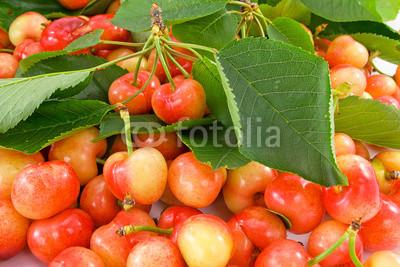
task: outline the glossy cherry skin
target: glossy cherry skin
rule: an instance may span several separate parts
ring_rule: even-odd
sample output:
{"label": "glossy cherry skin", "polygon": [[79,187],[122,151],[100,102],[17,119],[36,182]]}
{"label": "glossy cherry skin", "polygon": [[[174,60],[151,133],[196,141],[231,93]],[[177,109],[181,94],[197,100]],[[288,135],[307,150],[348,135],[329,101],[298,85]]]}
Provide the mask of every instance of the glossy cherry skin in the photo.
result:
{"label": "glossy cherry skin", "polygon": [[390,77],[382,74],[377,74],[370,76],[367,80],[367,85],[366,90],[374,99],[378,98],[382,96],[389,96],[395,93],[397,89],[397,85],[395,81]]}
{"label": "glossy cherry skin", "polygon": [[391,179],[390,176],[390,172],[386,169],[384,163],[383,165],[383,161],[376,157],[371,161],[373,167],[375,171],[377,181],[379,186],[380,192],[386,194],[391,195],[396,193],[400,185],[400,183],[398,179]]}
{"label": "glossy cherry skin", "polygon": [[335,133],[334,137],[335,151],[336,156],[338,156],[348,154],[356,154],[356,147],[354,142],[351,137],[346,134],[342,133]]}
{"label": "glossy cherry skin", "polygon": [[324,208],[322,202],[322,191],[321,186],[307,181],[298,176],[287,173],[282,173],[266,187],[264,198],[267,207],[272,210],[280,213],[286,216],[292,223],[292,228],[288,230],[297,234],[301,234],[309,232],[315,228],[321,221],[324,215]]}
{"label": "glossy cherry skin", "polygon": [[59,3],[66,8],[70,10],[82,9],[83,8],[89,3],[89,0],[58,0]]}
{"label": "glossy cherry skin", "polygon": [[10,42],[9,37],[7,32],[2,29],[0,29],[0,49],[7,48],[9,47],[11,43]]}
{"label": "glossy cherry skin", "polygon": [[356,150],[356,155],[358,155],[368,160],[370,160],[371,157],[368,149],[366,145],[363,143],[359,141],[354,141]]}
{"label": "glossy cherry skin", "polygon": [[87,23],[87,21],[81,17],[64,17],[54,21],[47,26],[43,32],[41,37],[40,42],[45,51],[52,51],[61,50],[65,48],[69,44],[76,39],[80,37],[82,33],[76,30],[81,27]]}
{"label": "glossy cherry skin", "polygon": [[160,119],[169,124],[170,124],[187,119],[198,119],[204,116],[206,109],[206,95],[203,86],[198,82],[192,79],[187,79],[176,83],[176,89],[173,91],[171,84],[165,84],[158,88],[154,93],[151,101],[154,112]]}
{"label": "glossy cherry skin", "polygon": [[400,234],[399,230],[400,224],[400,208],[393,202],[384,195],[382,195],[382,205],[380,211],[371,219],[363,224],[362,225],[360,233],[364,244],[365,249],[370,251],[389,250],[395,250],[400,248]]}
{"label": "glossy cherry skin", "polygon": [[[134,73],[128,73],[114,81],[111,85],[108,94],[110,104],[115,104],[120,103],[127,99],[131,96],[138,92],[147,81],[150,77],[150,73],[146,71],[140,71],[138,75],[137,86],[133,85]],[[146,87],[144,91],[138,94],[134,99],[130,101],[125,105],[128,109],[130,114],[142,114],[149,113],[152,108],[151,103],[151,99],[153,94],[156,89],[160,87],[160,82],[157,77],[154,76],[151,80],[150,84]]]}
{"label": "glossy cherry skin", "polygon": [[36,12],[27,12],[14,19],[9,28],[9,36],[11,43],[15,46],[17,46],[27,39],[31,39],[35,41],[39,41],[41,37],[43,31],[45,27],[49,22],[44,16]]}
{"label": "glossy cherry skin", "polygon": [[[109,61],[125,56],[135,53],[133,50],[126,48],[119,48],[114,50],[113,50],[107,55],[106,59]],[[117,63],[118,66],[129,71],[129,72],[133,72],[136,70],[136,66],[138,62],[139,58],[138,57],[134,57]],[[147,66],[147,62],[146,58],[142,58],[140,69],[145,70],[146,70]]]}
{"label": "glossy cherry skin", "polygon": [[255,247],[251,241],[247,236],[243,230],[241,225],[235,215],[226,223],[230,229],[232,235],[233,241],[233,250],[232,255],[229,262],[229,266],[250,267],[254,258]]}
{"label": "glossy cherry skin", "polygon": [[17,151],[0,148],[0,199],[10,199],[12,189],[12,185],[16,175],[25,167],[31,164],[35,164],[43,162],[44,158],[40,152],[32,155],[28,155]]}
{"label": "glossy cherry skin", "polygon": [[329,215],[335,219],[343,223],[349,224],[353,221],[360,220],[363,222],[367,221],[373,217],[378,213],[381,204],[380,201],[379,188],[374,170],[370,162],[359,156],[355,155],[342,155],[337,158],[338,165],[342,172],[348,177],[349,186],[332,187],[324,189],[323,202],[325,207]]}
{"label": "glossy cherry skin", "polygon": [[32,40],[33,39],[26,39],[16,47],[13,54],[19,60],[25,59],[26,58],[31,55],[36,54],[43,52],[43,48],[40,43],[40,42]]}
{"label": "glossy cherry skin", "polygon": [[107,148],[107,144],[106,140],[93,141],[99,134],[99,129],[92,127],[76,133],[64,139],[52,144],[49,154],[49,160],[61,160],[70,164],[78,176],[82,185],[86,184],[93,178],[98,175],[98,170],[96,158],[101,158],[105,153]]}
{"label": "glossy cherry skin", "polygon": [[308,267],[308,261],[310,258],[303,246],[297,242],[292,240],[282,239],[281,240],[277,240],[272,243],[261,252],[258,256],[254,266],[257,267]]}
{"label": "glossy cherry skin", "polygon": [[[312,232],[309,237],[308,242],[308,251],[311,256],[315,257],[321,254],[337,241],[345,232],[349,226],[340,222],[334,220],[330,220],[322,223],[316,228]],[[349,255],[348,241],[345,241],[342,245],[338,247],[335,251],[322,261],[319,263],[322,267],[329,266],[353,266],[352,261]],[[361,259],[363,254],[363,244],[360,236],[358,233],[356,240],[356,253],[359,259]]]}
{"label": "glossy cherry skin", "polygon": [[77,246],[89,247],[89,243],[94,227],[93,221],[87,213],[79,209],[68,209],[48,219],[34,221],[29,229],[27,237],[29,249],[30,249],[34,256],[44,262],[50,262],[61,252],[68,247]]}
{"label": "glossy cherry skin", "polygon": [[119,134],[118,136],[116,136],[111,148],[111,154],[114,154],[118,152],[125,152],[127,151],[127,147],[125,142]]}
{"label": "glossy cherry skin", "polygon": [[26,243],[26,236],[30,222],[16,211],[13,206],[10,200],[0,200],[0,217],[2,218],[2,222],[0,225],[0,260],[5,260],[14,256],[18,254],[25,247]]}
{"label": "glossy cherry skin", "polygon": [[362,96],[364,92],[367,85],[367,79],[364,72],[357,68],[350,65],[338,65],[333,67],[330,71],[331,82],[332,88],[336,89],[343,84],[347,84],[350,88],[351,92],[350,93],[351,95]]}
{"label": "glossy cherry skin", "polygon": [[122,200],[129,195],[137,204],[150,205],[159,200],[164,192],[167,182],[167,165],[165,159],[159,151],[153,148],[141,148],[134,151],[130,157],[127,152],[119,152],[114,154],[108,158],[104,166],[103,171],[106,183],[111,191],[118,199]]}
{"label": "glossy cherry skin", "polygon": [[101,267],[105,267],[104,263],[98,255],[89,249],[82,247],[70,247],[64,250],[60,253],[49,263],[48,267]]}
{"label": "glossy cherry skin", "polygon": [[11,195],[12,202],[17,211],[24,217],[37,220],[51,217],[75,203],[78,197],[80,189],[79,179],[71,167],[66,163],[59,161],[49,161],[49,162],[26,166],[22,171],[18,173],[14,180]]}
{"label": "glossy cherry skin", "polygon": [[399,171],[400,169],[400,151],[394,150],[387,150],[377,154],[376,157],[378,159],[382,162],[384,166],[387,171]]}
{"label": "glossy cherry skin", "polygon": [[127,261],[127,267],[157,267],[161,266],[166,267],[184,267],[186,266],[178,248],[172,241],[165,237],[159,236],[157,237],[151,237],[141,242],[134,246],[129,255]]}
{"label": "glossy cherry skin", "polygon": [[227,180],[224,186],[223,191],[224,200],[229,210],[235,213],[241,212],[244,209],[251,206],[258,205],[261,199],[262,205],[265,205],[263,199],[263,194],[267,185],[273,181],[278,175],[277,171],[256,162],[251,162],[243,166],[234,170],[229,170]]}
{"label": "glossy cherry skin", "polygon": [[6,53],[0,53],[0,79],[10,78],[14,78],[19,65],[19,63],[16,57],[10,54]]}
{"label": "glossy cherry skin", "polygon": [[108,188],[104,180],[103,176],[98,176],[93,179],[87,184],[82,192],[80,199],[80,208],[88,213],[92,218],[96,226],[99,226],[107,224],[112,221],[119,211],[120,209],[117,204],[117,200]]}
{"label": "glossy cherry skin", "polygon": [[121,4],[120,0],[114,0],[110,5],[107,10],[107,14],[115,14],[118,10],[119,9]]}
{"label": "glossy cherry skin", "polygon": [[225,267],[230,259],[233,249],[233,239],[229,228],[225,222],[219,218],[213,215],[200,214],[191,217],[184,222],[179,230],[177,242],[179,248],[188,266],[195,267],[202,267],[206,266],[213,267]]}
{"label": "glossy cherry skin", "polygon": [[341,35],[332,41],[328,49],[325,57],[331,67],[341,64],[348,64],[358,68],[363,68],[367,63],[369,58],[369,54],[367,49],[360,43],[354,40],[351,36],[347,35]]}
{"label": "glossy cherry skin", "polygon": [[181,154],[187,151],[186,146],[181,142],[176,133],[166,133],[158,134],[152,133],[154,134],[139,134],[134,137],[135,146],[140,147],[152,147],[156,149],[161,152],[166,160],[172,160]]}
{"label": "glossy cherry skin", "polygon": [[397,254],[391,251],[379,251],[374,253],[367,259],[367,260],[364,265],[364,267],[400,267],[400,255]]}
{"label": "glossy cherry skin", "polygon": [[177,157],[171,164],[168,173],[168,184],[174,196],[181,202],[190,207],[201,208],[209,206],[217,197],[224,183],[225,183],[227,174],[226,169],[222,168],[214,171],[211,167],[197,160],[191,151]]}
{"label": "glossy cherry skin", "polygon": [[391,96],[385,95],[377,98],[378,101],[384,104],[395,107],[396,109],[400,109],[400,105],[399,101],[395,98]]}

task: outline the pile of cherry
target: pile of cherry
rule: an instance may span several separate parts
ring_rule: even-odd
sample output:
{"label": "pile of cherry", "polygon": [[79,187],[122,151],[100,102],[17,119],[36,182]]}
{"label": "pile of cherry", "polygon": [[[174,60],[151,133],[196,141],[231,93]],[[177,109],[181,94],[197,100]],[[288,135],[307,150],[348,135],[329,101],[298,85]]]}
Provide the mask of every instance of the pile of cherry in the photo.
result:
{"label": "pile of cherry", "polygon": [[[27,245],[33,255],[50,266],[140,267],[149,266],[178,267],[183,266],[198,267],[297,266],[359,266],[363,260],[366,266],[400,266],[400,256],[393,251],[400,248],[400,168],[400,152],[374,147],[379,153],[372,158],[368,146],[342,133],[335,133],[335,149],[339,167],[348,178],[350,185],[327,188],[307,181],[293,174],[279,172],[255,162],[233,170],[220,169],[215,170],[197,160],[191,151],[181,146],[176,133],[168,133],[160,144],[154,135],[136,135],[134,139],[136,150],[129,154],[124,143],[119,136],[108,150],[106,140],[92,142],[99,134],[98,128],[86,129],[55,143],[34,156],[0,148],[0,259],[4,260],[16,255]],[[0,30],[0,49],[13,49],[13,53],[0,52],[0,78],[13,78],[20,60],[38,52],[60,50],[79,37],[96,29],[104,29],[102,40],[112,40],[81,51],[77,54],[92,54],[111,60],[135,52],[132,48],[116,46],[116,42],[130,42],[130,33],[111,24],[111,19],[118,5],[116,0],[107,14],[90,17],[65,17],[51,22],[38,13],[28,12],[18,17],[12,24],[8,33]],[[147,59],[142,60],[137,83],[133,86],[134,72],[138,61],[135,57],[117,64],[131,72],[113,82],[109,91],[110,104],[119,103],[131,96],[147,81],[154,64],[158,64],[156,74],[146,89],[126,105],[130,114],[144,114],[153,111],[165,123],[173,123],[185,118],[202,118],[207,112],[204,89],[197,81],[182,76],[182,71],[168,60],[168,65],[177,87],[173,92],[160,62],[156,62],[156,55],[153,51]],[[375,74],[369,62],[369,53],[365,47],[348,36],[339,36],[335,40],[315,39],[317,53],[330,63],[332,86],[337,97],[352,95],[375,99],[400,109],[400,72],[393,78],[383,74]],[[227,208],[234,214],[227,222],[213,215],[203,214],[199,209],[211,206],[221,192]],[[160,200],[169,205],[156,220],[149,216],[150,206]],[[290,232],[297,234],[310,233],[307,245],[286,238],[288,223]],[[193,61],[179,57],[177,61],[190,73]],[[109,150],[101,176],[97,159],[104,157]],[[171,99],[183,99],[175,106],[168,105]],[[373,252],[368,259],[363,259],[364,251]],[[190,52],[183,49],[179,53],[191,56]]]}

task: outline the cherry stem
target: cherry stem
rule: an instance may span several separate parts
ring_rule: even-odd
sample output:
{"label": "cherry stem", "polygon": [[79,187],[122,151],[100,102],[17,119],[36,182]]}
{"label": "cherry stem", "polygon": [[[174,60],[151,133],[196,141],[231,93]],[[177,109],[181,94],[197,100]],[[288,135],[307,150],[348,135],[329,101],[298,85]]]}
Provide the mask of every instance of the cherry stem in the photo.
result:
{"label": "cherry stem", "polygon": [[245,23],[244,23],[241,28],[241,36],[243,39],[247,37],[247,33],[246,35],[247,32],[247,28],[246,30],[247,27],[247,24]]}
{"label": "cherry stem", "polygon": [[[143,59],[144,54],[141,54],[139,58],[136,66],[135,69],[133,80],[133,85],[137,85],[137,81],[138,75],[140,68],[141,63]],[[151,35],[144,45],[142,51],[146,50],[151,44],[152,43],[154,38],[153,35]],[[157,62],[156,60],[155,62]]]}
{"label": "cherry stem", "polygon": [[241,6],[244,7],[251,8],[253,7],[249,4],[244,2],[238,1],[229,1],[228,4]]}
{"label": "cherry stem", "polygon": [[[330,255],[339,247],[348,239],[349,235],[348,231],[346,231],[339,239],[326,250],[308,262],[308,266],[313,266],[317,264],[322,261]],[[350,230],[350,227],[349,228]]]}
{"label": "cherry stem", "polygon": [[135,206],[135,202],[133,198],[132,198],[129,194],[125,196],[123,201],[121,201],[121,205],[124,211],[128,211],[129,210]]}
{"label": "cherry stem", "polygon": [[96,158],[96,163],[103,165],[105,164],[105,160],[104,160],[100,158]]}
{"label": "cherry stem", "polygon": [[143,225],[142,226],[128,225],[127,225],[122,227],[117,230],[117,234],[120,236],[124,236],[135,233],[144,231],[157,233],[160,234],[168,235],[172,234],[173,230],[173,228],[165,229],[159,228],[159,227]]}
{"label": "cherry stem", "polygon": [[0,49],[0,52],[13,53],[14,51],[15,50],[9,49]]}
{"label": "cherry stem", "polygon": [[[159,57],[164,70],[168,80],[171,85],[172,89],[172,91],[174,91],[176,87],[171,74],[169,70],[167,62],[165,58],[164,57],[159,38],[156,38],[155,41],[156,50]],[[157,61],[154,63],[157,64]]]}
{"label": "cherry stem", "polygon": [[144,43],[138,43],[126,42],[114,41],[104,40],[100,40],[99,44],[105,44],[116,45],[130,47],[142,47],[146,44]]}
{"label": "cherry stem", "polygon": [[354,231],[353,228],[350,232],[349,230],[349,254],[352,261],[355,266],[356,267],[363,267],[363,265],[360,261],[357,255],[356,250],[356,245],[357,231]]}
{"label": "cherry stem", "polygon": [[255,16],[254,18],[256,22],[258,25],[260,32],[263,38],[264,37],[266,36],[262,25],[259,19]]}
{"label": "cherry stem", "polygon": [[[191,49],[196,49],[205,51],[215,54],[218,52],[216,49],[200,45],[187,43],[183,43],[175,42],[171,40],[168,40],[164,38],[161,39],[166,42],[169,45],[175,47],[179,47],[187,49],[191,51],[193,50]],[[200,57],[201,59],[201,56]]]}
{"label": "cherry stem", "polygon": [[121,105],[120,110],[120,115],[122,119],[124,122],[124,127],[125,137],[128,155],[130,156],[131,155],[133,151],[133,147],[131,131],[131,127],[130,116],[128,110],[125,106]]}
{"label": "cherry stem", "polygon": [[394,170],[395,171],[386,172],[385,178],[388,180],[396,180],[400,179],[400,171]]}
{"label": "cherry stem", "polygon": [[195,61],[198,59],[195,57],[193,57],[180,52],[173,49],[168,45],[164,43],[164,47],[170,52],[170,54],[187,60],[191,61]]}
{"label": "cherry stem", "polygon": [[166,56],[175,64],[185,77],[185,78],[189,78],[190,76],[190,75],[178,61],[167,51],[165,51]]}
{"label": "cherry stem", "polygon": [[253,11],[253,14],[263,20],[267,27],[270,24],[272,24],[272,21],[265,17],[264,15],[258,7],[254,13]]}

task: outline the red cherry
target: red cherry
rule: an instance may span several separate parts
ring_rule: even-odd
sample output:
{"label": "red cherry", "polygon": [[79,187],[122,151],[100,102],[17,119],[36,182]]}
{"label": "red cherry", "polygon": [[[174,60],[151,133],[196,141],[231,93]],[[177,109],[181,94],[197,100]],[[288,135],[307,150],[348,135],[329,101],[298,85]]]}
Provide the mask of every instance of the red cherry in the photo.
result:
{"label": "red cherry", "polygon": [[348,154],[356,154],[356,147],[354,142],[351,137],[346,134],[342,133],[335,133],[334,137],[335,151],[336,156],[338,156]]}
{"label": "red cherry", "polygon": [[384,104],[391,105],[389,106],[394,106],[395,108],[400,109],[400,105],[399,101],[395,98],[391,96],[385,95],[383,96],[381,96],[377,98],[377,100]]}
{"label": "red cherry", "polygon": [[[112,83],[109,90],[108,94],[109,102],[113,105],[122,102],[139,91],[142,87],[148,80],[150,76],[150,73],[146,71],[141,71],[138,73],[137,84],[136,86],[133,85],[134,73],[129,73],[119,78]],[[144,91],[139,94],[132,100],[125,104],[128,108],[130,114],[142,114],[149,113],[152,107],[151,104],[151,99],[154,92],[160,85],[158,78],[154,76],[149,84]]]}
{"label": "red cherry", "polygon": [[368,63],[369,55],[368,50],[360,43],[354,40],[351,36],[347,35],[341,35],[332,41],[327,51],[326,59],[329,63],[331,67],[341,64],[349,64],[353,66],[358,68],[362,68]]}
{"label": "red cherry", "polygon": [[13,54],[19,60],[25,59],[27,57],[31,55],[43,52],[43,48],[40,43],[41,42],[37,42],[31,39],[26,39],[16,47]]}
{"label": "red cherry", "polygon": [[27,238],[29,247],[34,256],[44,262],[50,262],[61,252],[68,247],[79,246],[88,247],[91,236],[94,228],[93,221],[87,213],[78,209],[68,209],[48,219],[34,221],[29,229]]}
{"label": "red cherry", "polygon": [[307,181],[298,176],[287,173],[282,173],[273,181],[267,185],[264,196],[265,202],[268,208],[284,215],[291,221],[292,225],[291,232],[298,234],[306,233],[314,229],[321,221],[324,215],[324,208],[321,201],[322,199],[322,191],[321,186]]}
{"label": "red cherry", "polygon": [[183,81],[176,83],[176,89],[173,91],[171,84],[164,84],[155,91],[152,98],[152,106],[155,113],[160,119],[169,124],[177,122],[181,120],[190,119],[198,119],[204,116],[206,109],[206,99],[205,92],[201,84],[192,79],[187,79]]}
{"label": "red cherry", "polygon": [[9,78],[14,78],[19,65],[19,63],[16,57],[10,54],[6,53],[0,53],[0,79]]}
{"label": "red cherry", "polygon": [[247,267],[252,266],[251,264],[254,259],[253,254],[254,256],[255,247],[251,241],[244,232],[239,222],[235,216],[229,220],[227,224],[231,231],[232,236],[234,245],[232,255],[229,262],[229,266],[240,266]]}
{"label": "red cherry", "polygon": [[159,227],[165,229],[172,228],[179,224],[183,223],[186,220],[191,217],[195,215],[202,214],[202,212],[197,209],[185,206],[170,206],[161,213],[158,224]]}
{"label": "red cherry", "polygon": [[366,91],[367,92],[374,98],[378,98],[382,96],[388,96],[392,95],[396,92],[397,88],[397,84],[396,83],[391,77],[385,75],[379,74],[378,74],[370,76],[367,80],[367,84]]}
{"label": "red cherry", "polygon": [[0,49],[8,48],[10,46],[10,42],[9,37],[7,32],[2,29],[0,29]]}
{"label": "red cherry", "polygon": [[89,0],[58,0],[59,3],[66,8],[70,10],[82,9],[83,8],[89,3]]}
{"label": "red cherry", "polygon": [[105,267],[104,263],[98,255],[92,251],[86,248],[82,247],[71,247],[64,250],[59,254],[49,263],[48,267],[101,267]]}
{"label": "red cherry", "polygon": [[361,220],[361,222],[367,221],[376,215],[380,207],[380,200],[379,189],[374,170],[370,162],[359,156],[355,155],[342,155],[337,158],[338,165],[342,172],[348,177],[349,186],[331,187],[324,190],[323,198],[323,202],[328,214],[337,220],[343,223],[350,224],[351,222]]}
{"label": "red cherry", "polygon": [[364,72],[358,68],[354,67],[350,65],[337,65],[330,70],[331,84],[333,89],[335,89],[344,84],[347,84],[350,88],[350,95],[362,96],[364,92],[367,85],[367,80],[366,76]]}
{"label": "red cherry", "polygon": [[354,141],[355,145],[356,153],[356,155],[358,155],[368,160],[370,160],[371,157],[368,149],[366,145],[363,143],[359,141]]}

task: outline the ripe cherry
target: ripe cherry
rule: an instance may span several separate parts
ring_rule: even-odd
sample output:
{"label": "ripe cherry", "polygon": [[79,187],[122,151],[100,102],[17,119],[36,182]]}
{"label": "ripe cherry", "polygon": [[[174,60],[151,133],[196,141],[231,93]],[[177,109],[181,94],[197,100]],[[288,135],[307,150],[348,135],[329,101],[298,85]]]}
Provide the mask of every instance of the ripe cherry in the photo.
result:
{"label": "ripe cherry", "polygon": [[334,137],[335,151],[336,156],[338,156],[348,154],[356,154],[356,147],[354,142],[351,137],[346,134],[342,133],[335,133]]}
{"label": "ripe cherry", "polygon": [[10,199],[11,195],[12,188],[12,184],[14,180],[16,175],[25,167],[31,164],[35,164],[45,161],[42,155],[40,152],[32,155],[28,155],[17,151],[5,149],[0,149],[0,199]]}
{"label": "ripe cherry", "polygon": [[357,68],[363,68],[367,63],[369,59],[369,54],[367,49],[360,43],[354,40],[351,36],[347,35],[342,35],[333,40],[329,46],[326,55],[326,59],[329,63],[331,67],[342,64],[349,64]]}
{"label": "ripe cherry", "polygon": [[17,174],[13,183],[11,197],[14,206],[18,212],[27,218],[38,220],[48,218],[71,206],[77,199],[80,189],[79,179],[71,167],[66,163],[59,161],[49,161],[49,162],[26,166],[22,171]]}
{"label": "ripe cherry", "polygon": [[14,78],[19,65],[17,58],[10,54],[6,53],[0,53],[0,79],[9,78]]}
{"label": "ripe cherry", "polygon": [[358,155],[368,160],[370,160],[371,157],[368,149],[366,145],[363,143],[359,141],[354,141],[356,150],[356,155]]}
{"label": "ripe cherry", "polygon": [[206,97],[204,89],[200,83],[192,79],[186,79],[180,82],[176,82],[176,88],[174,91],[170,83],[165,84],[158,88],[154,93],[151,101],[154,112],[160,119],[169,124],[177,122],[181,120],[190,119],[198,119],[204,116],[206,109]]}
{"label": "ripe cherry", "polygon": [[111,191],[118,199],[123,200],[127,197],[132,198],[135,202],[140,204],[149,205],[159,200],[163,193],[167,182],[167,165],[165,159],[159,151],[153,148],[141,148],[136,150],[129,156],[127,152],[119,152],[112,155],[108,158],[104,166],[103,171],[106,183]]}
{"label": "ripe cherry", "polygon": [[400,184],[398,180],[399,176],[400,164],[400,151],[392,151],[388,150],[378,153],[374,158],[371,163],[374,168],[380,191],[385,194],[390,194],[388,195],[394,194],[398,191]]}
{"label": "ripe cherry", "polygon": [[331,69],[330,73],[331,77],[331,82],[332,88],[337,89],[342,85],[345,84],[350,87],[350,95],[362,96],[364,92],[367,85],[367,80],[365,75],[363,71],[357,68],[350,65],[337,65]]}
{"label": "ripe cherry", "polygon": [[26,244],[26,236],[30,222],[16,211],[13,206],[10,200],[3,199],[5,200],[0,200],[0,217],[2,218],[2,222],[0,225],[0,260],[5,260],[14,256],[20,252],[24,248]]}
{"label": "ripe cherry", "polygon": [[43,32],[41,37],[40,42],[45,51],[52,51],[61,50],[65,48],[69,44],[76,39],[80,37],[83,33],[76,31],[88,22],[81,17],[64,17],[54,21],[47,26]]}
{"label": "ripe cherry", "polygon": [[[134,53],[134,51],[130,49],[126,48],[119,48],[112,51],[107,55],[106,59],[110,61],[114,60],[121,57],[129,55]],[[129,71],[130,72],[134,72],[136,68],[136,66],[138,62],[138,57],[134,57],[117,63],[118,66]],[[147,62],[146,58],[143,58],[141,62],[140,69],[145,70],[147,66]]]}
{"label": "ripe cherry", "polygon": [[89,247],[89,242],[94,228],[93,221],[87,213],[79,209],[68,209],[48,219],[34,221],[29,229],[27,237],[29,247],[34,256],[44,262],[50,262],[61,252],[68,247],[77,246]]}
{"label": "ripe cherry", "polygon": [[221,267],[225,267],[230,259],[233,249],[233,239],[229,228],[225,222],[216,216],[201,214],[200,215],[192,216],[183,223],[178,233],[177,243],[183,257],[188,265],[192,267],[202,267],[206,266]]}
{"label": "ripe cherry", "polygon": [[23,41],[23,42],[16,46],[16,47],[13,54],[19,60],[25,59],[27,57],[31,55],[43,52],[43,48],[40,43],[40,42],[32,40],[33,39],[27,39]]}
{"label": "ripe cherry", "polygon": [[394,250],[400,248],[400,234],[399,230],[400,224],[400,209],[395,203],[390,200],[384,195],[382,195],[382,205],[380,211],[373,218],[362,224],[360,234],[362,238],[365,249],[370,251],[389,250]]}
{"label": "ripe cherry", "polygon": [[60,253],[49,263],[48,267],[101,267],[105,267],[104,263],[98,255],[92,251],[84,247],[80,247],[70,247],[64,250]]}
{"label": "ripe cherry", "polygon": [[117,204],[117,200],[108,188],[104,180],[103,176],[98,176],[91,180],[85,187],[81,195],[80,200],[80,208],[88,213],[92,218],[96,226],[99,226],[107,224],[112,221],[119,211],[120,210]]}
{"label": "ripe cherry", "polygon": [[[330,220],[322,223],[316,228],[312,232],[309,237],[308,242],[308,251],[311,256],[315,257],[326,251],[329,248],[347,231],[348,225],[342,223],[334,220]],[[329,266],[352,266],[352,261],[349,255],[349,245],[347,240],[337,248],[329,256],[319,263],[322,267]],[[357,235],[356,242],[356,253],[358,258],[362,258],[363,252],[363,244],[360,235]]]}
{"label": "ripe cherry", "polygon": [[9,47],[11,43],[10,42],[9,37],[7,32],[0,28],[0,49],[8,48]]}
{"label": "ripe cherry", "polygon": [[83,8],[89,3],[89,0],[58,0],[59,3],[66,8],[70,10],[82,9]]}
{"label": "ripe cherry", "polygon": [[116,136],[112,146],[111,149],[111,154],[115,154],[114,153],[127,151],[126,143],[125,142],[121,137],[119,134],[118,136]]}
{"label": "ripe cherry", "polygon": [[369,257],[366,262],[365,261],[364,267],[400,267],[400,255],[397,254],[391,251],[378,251],[369,256]]}
{"label": "ripe cherry", "polygon": [[382,96],[389,96],[395,94],[397,89],[397,85],[395,81],[390,77],[385,75],[380,74],[376,74],[371,76],[367,79],[367,84],[366,91],[374,98],[378,98]]}
{"label": "ripe cherry", "polygon": [[244,232],[239,222],[234,215],[227,223],[232,235],[234,245],[232,255],[229,262],[229,266],[233,266],[248,267],[252,266],[252,262],[254,258],[255,247],[251,241]]}
{"label": "ripe cherry", "polygon": [[167,267],[182,267],[186,266],[178,248],[172,241],[165,237],[159,236],[157,237],[151,237],[145,240],[140,242],[135,246],[134,246],[129,255],[127,261],[127,267],[156,267],[160,266]]}
{"label": "ripe cherry", "polygon": [[106,13],[109,14],[115,14],[118,10],[119,9],[121,4],[120,0],[114,0],[110,5],[108,8]]}
{"label": "ripe cherry", "polygon": [[[139,91],[142,87],[148,80],[150,76],[150,73],[146,71],[140,71],[138,75],[137,81],[137,85],[133,85],[134,73],[128,73],[114,81],[111,85],[108,93],[109,103],[114,104],[120,103],[127,99]],[[151,99],[153,94],[156,89],[160,87],[160,82],[157,77],[154,76],[151,80],[150,84],[146,87],[144,91],[140,93],[133,99],[124,105],[128,108],[130,114],[142,114],[149,113],[152,108],[151,103]]]}
{"label": "ripe cherry", "polygon": [[39,41],[43,32],[44,28],[49,22],[45,17],[40,14],[36,12],[26,12],[15,19],[11,24],[9,28],[9,36],[11,43],[15,46],[17,46],[27,39],[31,39],[35,41]]}
{"label": "ripe cherry", "polygon": [[335,219],[343,223],[350,224],[351,222],[361,220],[361,222],[367,221],[376,215],[380,207],[380,201],[379,188],[373,167],[369,162],[360,156],[347,154],[347,155],[338,156],[337,161],[340,169],[348,178],[349,186],[334,186],[324,190],[323,201],[325,207],[329,215]]}
{"label": "ripe cherry", "polygon": [[135,146],[140,147],[152,147],[156,149],[162,153],[166,160],[172,160],[181,154],[187,151],[186,146],[181,142],[176,133],[164,133],[162,134],[139,134],[134,137]]}
{"label": "ripe cherry", "polygon": [[273,181],[267,185],[264,196],[265,202],[267,207],[272,210],[280,213],[286,216],[292,224],[290,231],[297,234],[301,234],[309,232],[319,225],[324,215],[324,208],[322,202],[322,191],[321,186],[307,181],[298,176],[287,173],[282,173]]}
{"label": "ripe cherry", "polygon": [[177,157],[171,164],[168,173],[168,181],[169,187],[176,198],[187,206],[197,208],[201,208],[209,206],[217,197],[222,187],[226,180],[226,169],[222,168],[214,170],[209,166],[197,160],[191,151]]}
{"label": "ripe cherry", "polygon": [[98,174],[98,170],[96,160],[97,157],[101,157],[105,154],[107,146],[106,140],[93,141],[99,134],[99,129],[92,127],[76,133],[64,139],[57,142],[52,145],[49,154],[49,160],[61,160],[70,164],[78,176],[82,185],[86,184]]}
{"label": "ripe cherry", "polygon": [[399,101],[395,98],[391,96],[385,95],[383,96],[381,96],[377,98],[377,100],[384,104],[391,105],[389,106],[394,106],[395,108],[400,109],[400,105]]}
{"label": "ripe cherry", "polygon": [[263,194],[267,185],[277,177],[277,171],[256,162],[251,162],[237,169],[228,171],[228,175],[226,183],[224,186],[223,191],[224,200],[229,210],[235,213],[237,213],[248,207],[257,205],[261,202],[264,206]]}

